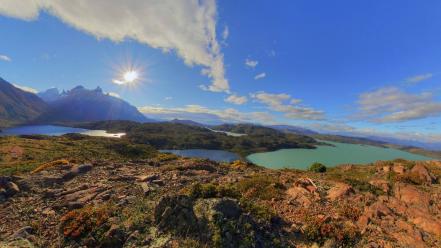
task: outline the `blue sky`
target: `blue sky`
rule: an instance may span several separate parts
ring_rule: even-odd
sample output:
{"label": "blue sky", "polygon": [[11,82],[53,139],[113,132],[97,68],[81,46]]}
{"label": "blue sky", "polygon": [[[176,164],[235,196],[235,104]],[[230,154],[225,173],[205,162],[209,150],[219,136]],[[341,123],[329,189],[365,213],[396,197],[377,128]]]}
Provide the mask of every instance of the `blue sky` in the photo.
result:
{"label": "blue sky", "polygon": [[[0,76],[13,83],[40,91],[53,87],[67,90],[80,84],[88,88],[102,87],[105,92],[112,92],[138,107],[148,116],[164,118],[190,118],[200,121],[253,122],[269,124],[293,124],[330,132],[348,132],[361,135],[379,134],[394,137],[436,142],[441,140],[441,62],[441,2],[436,0],[358,1],[345,0],[333,1],[288,0],[282,1],[236,1],[192,0],[176,2],[172,0],[94,1],[83,4],[78,0],[63,2],[39,1],[3,1],[0,6]],[[122,85],[114,84],[130,66],[140,73],[141,79]]]}

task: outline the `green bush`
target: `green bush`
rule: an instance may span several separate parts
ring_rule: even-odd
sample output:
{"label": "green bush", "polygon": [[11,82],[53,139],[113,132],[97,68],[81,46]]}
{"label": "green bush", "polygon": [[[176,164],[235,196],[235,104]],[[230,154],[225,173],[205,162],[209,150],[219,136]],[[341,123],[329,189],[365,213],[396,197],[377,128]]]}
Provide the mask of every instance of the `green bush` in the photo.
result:
{"label": "green bush", "polygon": [[308,170],[313,172],[320,173],[326,172],[327,169],[325,165],[315,162],[317,163],[314,163],[310,166]]}

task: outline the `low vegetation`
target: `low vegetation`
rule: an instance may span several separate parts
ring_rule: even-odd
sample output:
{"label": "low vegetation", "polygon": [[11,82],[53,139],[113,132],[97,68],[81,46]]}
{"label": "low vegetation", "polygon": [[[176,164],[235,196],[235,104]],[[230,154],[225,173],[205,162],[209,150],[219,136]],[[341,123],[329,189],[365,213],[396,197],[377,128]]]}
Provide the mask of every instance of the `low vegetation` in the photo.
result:
{"label": "low vegetation", "polygon": [[45,168],[68,162],[79,163],[88,161],[92,158],[97,159],[111,159],[115,161],[122,161],[132,159],[138,159],[154,157],[157,153],[155,149],[149,145],[137,144],[132,144],[127,141],[117,139],[93,137],[75,134],[76,135],[66,135],[58,137],[53,137],[38,135],[29,135],[21,137],[0,137],[0,175],[9,175],[33,171],[37,172]]}
{"label": "low vegetation", "polygon": [[327,169],[325,165],[315,162],[317,163],[313,163],[308,169],[308,170],[313,172],[322,173],[326,172]]}

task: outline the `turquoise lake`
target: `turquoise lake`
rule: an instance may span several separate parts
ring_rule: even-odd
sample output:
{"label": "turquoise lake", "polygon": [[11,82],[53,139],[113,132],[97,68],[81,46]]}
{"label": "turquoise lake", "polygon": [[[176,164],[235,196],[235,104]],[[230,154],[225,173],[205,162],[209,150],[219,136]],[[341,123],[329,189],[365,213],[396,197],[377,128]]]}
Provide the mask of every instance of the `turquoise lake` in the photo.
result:
{"label": "turquoise lake", "polygon": [[286,168],[307,169],[313,162],[318,162],[330,167],[342,164],[364,164],[374,162],[378,160],[392,160],[397,158],[401,158],[409,160],[433,160],[433,158],[414,154],[395,149],[378,147],[365,145],[351,144],[323,141],[334,146],[318,146],[317,149],[283,149],[272,152],[257,153],[249,155],[247,159],[255,164],[270,168],[280,169],[281,168]]}

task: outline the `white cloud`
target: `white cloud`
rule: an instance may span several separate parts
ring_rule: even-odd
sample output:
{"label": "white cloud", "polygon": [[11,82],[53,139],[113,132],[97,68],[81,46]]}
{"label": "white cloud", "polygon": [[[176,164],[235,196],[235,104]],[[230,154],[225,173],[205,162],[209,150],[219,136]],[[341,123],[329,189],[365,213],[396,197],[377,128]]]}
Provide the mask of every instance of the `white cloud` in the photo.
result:
{"label": "white cloud", "polygon": [[280,94],[275,94],[267,93],[262,91],[255,93],[251,94],[251,97],[255,99],[259,102],[264,104],[268,106],[268,108],[274,111],[282,112],[286,118],[294,119],[315,120],[324,120],[324,112],[312,108],[299,105],[301,100],[293,98],[289,95],[284,93]]}
{"label": "white cloud", "polygon": [[0,60],[8,62],[12,61],[11,60],[11,58],[9,56],[3,55],[0,54]]}
{"label": "white cloud", "polygon": [[112,81],[113,83],[118,85],[122,85],[126,84],[126,82],[122,80],[114,79]]}
{"label": "white cloud", "polygon": [[266,77],[266,73],[261,73],[257,75],[253,78],[256,80],[262,79]]}
{"label": "white cloud", "polygon": [[228,39],[229,35],[229,30],[228,26],[225,26],[223,31],[222,34],[222,38],[224,42]]}
{"label": "white cloud", "polygon": [[426,92],[415,94],[407,93],[396,87],[385,87],[374,91],[361,94],[358,101],[359,111],[357,117],[362,118],[366,118],[371,121],[380,123],[393,122],[400,122],[437,116],[441,116],[441,102],[435,101],[432,93]]}
{"label": "white cloud", "polygon": [[416,84],[423,81],[427,80],[433,77],[433,74],[431,73],[426,73],[428,74],[415,75],[417,76],[410,77],[406,79],[406,82],[412,84]]}
{"label": "white cloud", "polygon": [[199,65],[203,67],[203,74],[211,78],[213,82],[208,86],[209,90],[219,92],[229,90],[229,84],[225,76],[223,57],[216,35],[217,9],[216,0],[189,0],[185,1],[165,0],[133,0],[129,1],[109,0],[96,0],[92,1],[76,0],[65,1],[53,0],[1,0],[0,5],[0,14],[31,21],[37,19],[40,11],[45,11],[59,18],[64,22],[84,32],[91,34],[99,39],[106,38],[116,42],[132,39],[164,51],[174,51],[188,66]]}
{"label": "white cloud", "polygon": [[19,84],[13,84],[13,86],[24,91],[29,92],[34,94],[38,93],[38,90],[35,89],[27,86],[17,85]]}
{"label": "white cloud", "polygon": [[116,97],[117,98],[121,98],[121,97],[118,93],[112,92],[110,92],[106,93],[110,96]]}
{"label": "white cloud", "polygon": [[245,64],[246,66],[254,69],[258,64],[259,62],[256,60],[252,60],[247,58],[245,61]]}
{"label": "white cloud", "polygon": [[269,114],[265,112],[241,112],[237,110],[232,108],[222,109],[211,109],[203,106],[197,105],[188,105],[181,108],[169,108],[154,106],[146,106],[138,108],[140,112],[141,112],[151,118],[157,118],[170,120],[175,118],[182,119],[189,119],[206,123],[239,122],[268,123],[272,123],[274,118]]}
{"label": "white cloud", "polygon": [[347,124],[341,123],[314,123],[308,127],[319,132],[352,136],[369,138],[378,140],[382,140],[386,141],[392,139],[398,139],[403,141],[420,142],[432,144],[441,144],[441,134],[437,133],[423,133],[411,131],[400,132],[388,131],[382,131],[371,128],[359,128],[351,126]]}
{"label": "white cloud", "polygon": [[268,52],[268,56],[271,57],[275,57],[276,55],[276,51],[275,50],[271,50]]}
{"label": "white cloud", "polygon": [[174,98],[169,96],[164,98],[165,101],[169,101],[173,99]]}
{"label": "white cloud", "polygon": [[237,105],[241,105],[247,102],[248,100],[249,99],[245,96],[240,96],[233,94],[231,95],[224,100],[227,102],[232,103]]}

